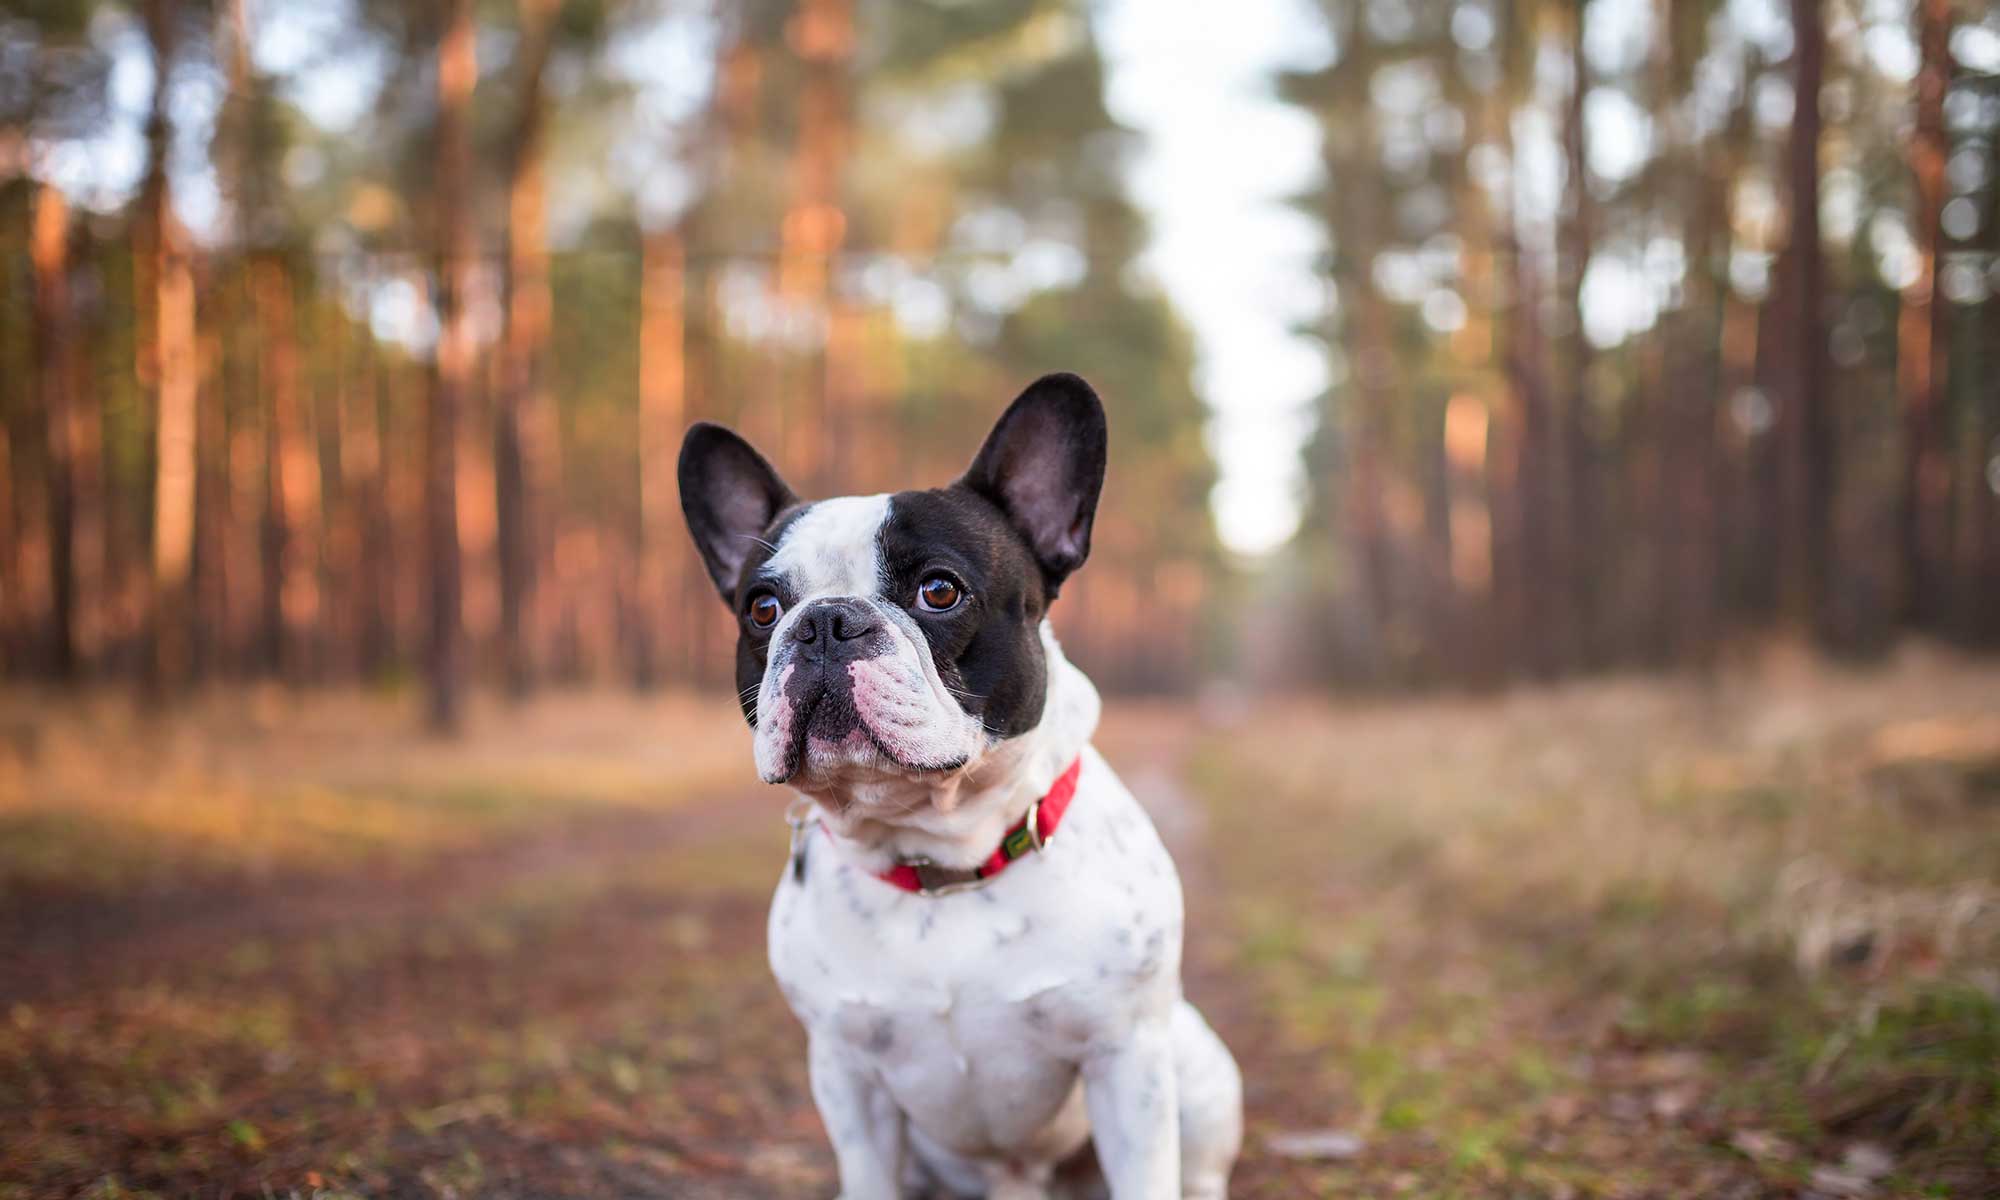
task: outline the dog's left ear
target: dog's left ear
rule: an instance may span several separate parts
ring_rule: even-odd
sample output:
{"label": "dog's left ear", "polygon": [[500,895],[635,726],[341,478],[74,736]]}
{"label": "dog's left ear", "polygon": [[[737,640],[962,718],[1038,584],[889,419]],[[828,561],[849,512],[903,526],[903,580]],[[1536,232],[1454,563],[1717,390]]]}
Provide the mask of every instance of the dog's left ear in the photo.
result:
{"label": "dog's left ear", "polygon": [[708,422],[696,422],[686,433],[678,461],[678,486],[687,523],[704,563],[725,603],[733,606],[743,565],[772,521],[784,510],[800,501],[765,459],[746,440],[728,428]]}
{"label": "dog's left ear", "polygon": [[1053,599],[1063,580],[1086,561],[1092,525],[1106,469],[1107,433],[1105,413],[1099,398],[1085,381],[1073,374],[1050,374],[1032,383],[1001,416],[960,483],[995,503],[1027,541],[1047,580],[1049,598]]}

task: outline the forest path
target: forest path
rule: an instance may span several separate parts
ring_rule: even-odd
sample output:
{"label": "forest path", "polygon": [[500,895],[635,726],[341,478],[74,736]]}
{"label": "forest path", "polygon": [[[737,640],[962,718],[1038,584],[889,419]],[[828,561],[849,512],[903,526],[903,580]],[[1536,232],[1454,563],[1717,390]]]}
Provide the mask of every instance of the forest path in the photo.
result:
{"label": "forest path", "polygon": [[[1957,982],[1993,948],[2000,775],[1999,677],[1984,668],[1752,692],[1619,683],[1529,696],[1335,708],[1114,703],[1098,744],[1163,830],[1187,883],[1186,987],[1243,1064],[1250,1132],[1234,1195],[1882,1196],[1919,1194],[1898,1170],[1984,1194],[1996,1004]],[[106,765],[103,712],[54,714],[0,765],[0,1196],[269,1195],[786,1197],[834,1194],[831,1165],[805,1083],[803,1040],[764,965],[763,915],[787,837],[771,790],[745,785],[741,729],[708,708],[556,703],[443,748],[409,738],[380,714],[303,709],[245,740],[235,716],[189,715],[152,746],[135,730]],[[1850,993],[1909,1045],[1869,1041],[1840,1015]],[[1793,958],[1824,942],[1842,973],[1794,980]]]}
{"label": "forest path", "polygon": [[[782,1196],[832,1193],[830,1162],[804,1080],[804,1041],[763,965],[763,915],[786,848],[780,807],[772,792],[698,762],[689,787],[609,805],[568,800],[592,781],[568,765],[588,756],[601,776],[614,732],[578,739],[573,718],[503,718],[459,748],[437,750],[392,732],[370,747],[348,711],[293,713],[274,747],[241,740],[238,713],[200,715],[185,729],[124,728],[100,712],[71,713],[71,723],[30,721],[25,702],[8,711],[22,800],[0,811],[9,838],[0,937],[0,1111],[0,1195],[311,1193],[316,1187],[371,1195]],[[1183,853],[1202,818],[1179,776],[1191,723],[1183,709],[1165,708],[1120,726],[1133,732],[1110,753],[1140,762],[1135,784]],[[396,829],[427,829],[432,811],[485,832],[403,854]],[[133,738],[109,767],[96,748],[103,723]],[[391,806],[382,843],[351,847],[378,817],[372,799]],[[239,802],[295,825],[244,827]],[[680,735],[691,744],[729,740],[727,729],[709,725]],[[654,768],[648,754],[626,754],[635,775]]]}

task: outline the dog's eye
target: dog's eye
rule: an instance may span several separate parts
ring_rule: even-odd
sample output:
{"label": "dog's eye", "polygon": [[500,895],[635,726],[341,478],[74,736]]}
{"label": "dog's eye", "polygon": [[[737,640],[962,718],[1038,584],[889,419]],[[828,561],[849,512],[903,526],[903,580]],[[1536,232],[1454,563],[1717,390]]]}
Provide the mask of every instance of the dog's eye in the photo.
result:
{"label": "dog's eye", "polygon": [[783,612],[783,606],[776,596],[768,592],[759,594],[750,601],[747,610],[748,617],[752,624],[760,628],[768,628],[775,624]]}
{"label": "dog's eye", "polygon": [[924,580],[918,590],[919,606],[926,611],[943,612],[952,609],[960,602],[962,595],[960,587],[950,578],[941,574],[934,574]]}

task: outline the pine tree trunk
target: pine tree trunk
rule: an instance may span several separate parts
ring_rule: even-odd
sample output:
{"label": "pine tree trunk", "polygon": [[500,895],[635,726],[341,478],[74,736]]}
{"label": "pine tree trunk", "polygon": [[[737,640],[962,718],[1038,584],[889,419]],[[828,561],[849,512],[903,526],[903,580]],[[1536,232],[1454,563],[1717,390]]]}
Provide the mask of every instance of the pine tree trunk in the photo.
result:
{"label": "pine tree trunk", "polygon": [[1558,495],[1553,479],[1554,424],[1543,367],[1546,340],[1535,314],[1543,292],[1527,251],[1510,235],[1513,298],[1507,318],[1505,355],[1516,412],[1510,423],[1513,447],[1507,473],[1513,478],[1509,518],[1517,551],[1516,577],[1524,662],[1536,676],[1546,679],[1561,673],[1569,659],[1566,646],[1572,630],[1570,596],[1557,571],[1559,556],[1555,535]]}
{"label": "pine tree trunk", "polygon": [[148,0],[144,19],[156,64],[155,91],[147,131],[149,166],[142,204],[144,269],[138,273],[150,292],[150,344],[142,344],[141,377],[152,379],[154,448],[153,479],[150,682],[156,695],[163,695],[183,682],[190,667],[189,584],[194,528],[196,401],[195,290],[186,235],[174,215],[165,159],[169,140],[167,78],[174,51],[177,6],[173,0]]}
{"label": "pine tree trunk", "polygon": [[552,314],[546,235],[545,108],[543,81],[552,46],[557,5],[551,0],[520,0],[520,107],[515,123],[509,193],[507,304],[500,399],[495,416],[495,468],[502,648],[509,691],[517,695],[530,691],[543,667],[542,596],[551,544],[549,535],[552,467],[556,457],[553,403],[547,391],[545,362]]}
{"label": "pine tree trunk", "polygon": [[75,679],[89,674],[96,654],[92,607],[100,597],[102,556],[101,482],[99,414],[81,393],[79,351],[69,285],[69,213],[63,193],[50,183],[37,188],[30,254],[35,282],[36,353],[41,415],[45,425],[52,613],[49,658],[58,678]]}
{"label": "pine tree trunk", "polygon": [[1669,585],[1673,590],[1675,658],[1710,663],[1720,634],[1722,599],[1724,469],[1719,438],[1729,396],[1748,383],[1751,354],[1743,353],[1731,342],[1739,326],[1755,330],[1736,310],[1727,276],[1730,172],[1725,158],[1721,166],[1709,161],[1690,171],[1692,194],[1687,201],[1685,239],[1690,286],[1683,304],[1695,336],[1689,339],[1681,369],[1674,374],[1683,391],[1676,399],[1680,467],[1674,478],[1678,529],[1675,556],[1669,561]]}
{"label": "pine tree trunk", "polygon": [[1931,625],[1942,615],[1947,598],[1942,569],[1949,556],[1945,526],[1951,495],[1951,463],[1945,447],[1945,323],[1949,314],[1937,291],[1945,163],[1950,148],[1942,111],[1950,72],[1948,44],[1951,21],[1951,0],[1917,0],[1921,68],[1915,83],[1916,128],[1907,153],[1915,188],[1911,224],[1919,253],[1919,274],[1902,295],[1898,326],[1897,381],[1903,416],[1904,451],[1898,532],[1902,577],[1901,614],[1906,622]]}
{"label": "pine tree trunk", "polygon": [[342,425],[345,440],[341,457],[346,491],[352,499],[351,519],[355,522],[357,543],[351,602],[356,608],[356,664],[364,678],[376,676],[390,665],[396,654],[395,607],[392,589],[393,530],[389,505],[390,487],[385,429],[390,387],[377,347],[370,340],[364,341],[360,386],[354,387]]}
{"label": "pine tree trunk", "polygon": [[[1385,506],[1389,421],[1396,399],[1398,372],[1390,315],[1372,276],[1373,257],[1382,242],[1387,221],[1383,183],[1374,169],[1380,144],[1371,121],[1352,138],[1328,144],[1330,174],[1349,183],[1329,189],[1327,223],[1334,235],[1341,338],[1350,359],[1349,381],[1342,390],[1353,402],[1339,415],[1345,472],[1336,511],[1348,545],[1345,556],[1356,582],[1345,589],[1349,602],[1363,609],[1358,626],[1363,635],[1340,651],[1368,682],[1383,682],[1404,663],[1393,661],[1387,650],[1399,640],[1389,636],[1395,598],[1394,564]],[[1357,46],[1335,67],[1338,112],[1365,112],[1369,101],[1364,48]]]}
{"label": "pine tree trunk", "polygon": [[[725,416],[720,399],[742,393],[741,382],[730,376],[725,346],[720,256],[702,254],[708,240],[702,234],[716,200],[707,197],[690,212],[683,224],[683,252],[689,259],[685,285],[684,342],[688,416]],[[710,180],[730,179],[753,150],[764,76],[763,49],[746,27],[753,14],[741,8],[732,11],[722,34],[716,91],[704,118],[697,153]],[[721,686],[733,679],[733,669],[723,656],[698,652],[695,647],[723,644],[721,613],[706,574],[698,568],[679,571],[678,625],[688,645],[688,681],[698,686]],[[738,423],[749,426],[755,407],[744,411]]]}
{"label": "pine tree trunk", "polygon": [[[1975,412],[1970,423],[1975,445],[1971,463],[1959,482],[1968,494],[1966,529],[1960,540],[1965,548],[1959,573],[1961,623],[1969,640],[1984,648],[2000,648],[2000,566],[2000,296],[1989,296],[1981,307],[1982,337],[1975,338],[1979,351],[1977,383],[1973,389]],[[1988,252],[2000,253],[2000,188],[1991,188],[1983,226]],[[2000,173],[2000,146],[1988,145],[1988,172]]]}
{"label": "pine tree trunk", "polygon": [[240,293],[235,288],[215,288],[212,324],[201,340],[202,381],[197,400],[197,449],[196,522],[192,586],[194,619],[193,668],[197,678],[210,678],[222,672],[232,649],[227,635],[231,625],[230,578],[233,566],[229,560],[232,520],[228,454],[229,438],[228,399],[233,390],[228,336],[241,315]]}
{"label": "pine tree trunk", "polygon": [[675,460],[679,439],[686,423],[685,284],[684,247],[676,230],[668,229],[645,234],[642,249],[639,437],[639,601],[636,682],[642,687],[656,686],[665,679],[685,672],[687,644],[674,620],[677,580],[688,570],[678,502]]}
{"label": "pine tree trunk", "polygon": [[1577,0],[1570,25],[1571,88],[1565,112],[1563,137],[1567,171],[1567,212],[1562,226],[1559,283],[1565,312],[1566,372],[1560,417],[1557,513],[1559,564],[1550,586],[1568,589],[1572,633],[1565,648],[1566,666],[1601,666],[1603,655],[1598,579],[1603,570],[1600,499],[1597,486],[1590,375],[1593,355],[1583,324],[1583,291],[1593,239],[1585,109],[1589,81],[1584,41],[1587,0]]}
{"label": "pine tree trunk", "polygon": [[462,568],[457,499],[457,458],[461,416],[472,384],[474,365],[467,292],[473,251],[470,196],[472,161],[470,106],[477,73],[471,0],[448,0],[438,48],[438,149],[434,204],[438,343],[432,365],[425,435],[425,500],[429,586],[427,662],[430,725],[440,732],[457,731],[462,721],[466,669],[462,609]]}
{"label": "pine tree trunk", "polygon": [[[1538,577],[1530,572],[1530,539],[1543,532],[1528,526],[1524,490],[1531,486],[1532,450],[1527,439],[1528,407],[1533,382],[1522,343],[1523,323],[1529,313],[1522,256],[1516,229],[1517,204],[1510,199],[1492,202],[1484,220],[1490,256],[1491,289],[1488,296],[1467,296],[1473,311],[1490,311],[1491,359],[1501,380],[1489,423],[1485,476],[1490,528],[1491,593],[1489,627],[1494,669],[1502,678],[1539,669],[1536,613],[1529,593]],[[1518,30],[1509,30],[1500,48],[1503,67],[1502,84],[1483,98],[1466,97],[1466,104],[1478,122],[1482,140],[1501,148],[1509,165],[1514,159],[1511,117],[1525,82],[1523,43]],[[1477,204],[1487,205],[1481,186],[1473,186]]]}
{"label": "pine tree trunk", "polygon": [[157,687],[168,690],[185,678],[190,667],[189,584],[192,554],[195,469],[195,290],[184,236],[167,203],[155,207],[161,223],[157,260],[157,340],[158,382],[156,387],[153,545],[154,673]]}
{"label": "pine tree trunk", "polygon": [[242,318],[235,351],[231,357],[231,399],[225,405],[226,444],[223,448],[223,477],[227,490],[227,511],[223,519],[227,625],[220,635],[232,672],[250,675],[262,670],[262,613],[261,515],[263,510],[265,448],[262,427],[264,419],[256,382],[258,344],[251,309],[255,299],[247,268],[237,273],[232,309]]}
{"label": "pine tree trunk", "polygon": [[[1396,365],[1385,304],[1370,278],[1368,253],[1362,252],[1342,285],[1343,304],[1352,304],[1347,340],[1353,356],[1354,393],[1359,403],[1347,426],[1351,473],[1348,505],[1355,566],[1361,577],[1361,593],[1368,607],[1367,620],[1376,648],[1388,646],[1393,640],[1386,636],[1395,613],[1394,565],[1384,503],[1388,480],[1386,461],[1389,412],[1396,396]],[[1378,661],[1370,665],[1370,672],[1397,665]],[[1350,243],[1361,247],[1376,244],[1365,236]],[[1356,222],[1363,229],[1374,229],[1373,222],[1365,217]],[[1355,206],[1371,208],[1369,199],[1356,198]]]}
{"label": "pine tree trunk", "polygon": [[1825,60],[1824,0],[1791,0],[1794,35],[1794,115],[1788,158],[1790,296],[1788,310],[1789,387],[1779,431],[1785,436],[1782,474],[1785,521],[1780,545],[1784,607],[1792,622],[1824,639],[1833,633],[1832,571],[1836,438],[1827,362],[1824,304],[1826,283],[1819,219],[1820,98]]}
{"label": "pine tree trunk", "polygon": [[312,642],[319,612],[318,533],[321,485],[318,456],[307,428],[307,412],[300,381],[298,332],[291,275],[281,257],[261,254],[252,267],[263,366],[259,379],[266,419],[264,522],[263,528],[264,592],[264,642],[266,663],[290,681],[301,682],[311,673],[314,658]]}
{"label": "pine tree trunk", "polygon": [[1458,597],[1453,575],[1453,515],[1454,473],[1448,434],[1451,411],[1449,399],[1431,436],[1423,439],[1418,469],[1423,507],[1423,544],[1422,567],[1424,653],[1420,664],[1422,681],[1429,682],[1461,677],[1473,667],[1466,647],[1459,644]]}
{"label": "pine tree trunk", "polygon": [[24,670],[23,654],[31,640],[25,628],[21,589],[24,575],[15,489],[21,486],[23,465],[16,454],[8,413],[0,413],[0,676],[20,677]]}
{"label": "pine tree trunk", "polygon": [[778,292],[794,307],[795,316],[814,325],[814,353],[803,388],[812,396],[811,407],[792,414],[786,429],[784,460],[804,486],[815,491],[828,486],[826,450],[843,415],[833,410],[839,388],[827,378],[832,361],[825,346],[833,320],[832,271],[845,236],[846,219],[842,206],[842,180],[852,141],[850,70],[855,41],[853,0],[803,0],[786,27],[787,41],[803,62],[805,78],[799,101],[797,141],[792,162],[791,196],[779,235]]}
{"label": "pine tree trunk", "polygon": [[1718,396],[1723,396],[1720,346],[1725,336],[1722,294],[1727,285],[1719,239],[1727,229],[1727,176],[1718,173],[1725,151],[1696,137],[1678,100],[1690,88],[1694,66],[1675,22],[1690,18],[1671,0],[1654,0],[1655,31],[1653,105],[1661,117],[1672,207],[1661,226],[1676,231],[1686,254],[1682,302],[1677,312],[1664,315],[1654,334],[1664,348],[1664,365],[1658,380],[1661,429],[1662,486],[1654,510],[1656,569],[1652,590],[1659,608],[1660,626],[1654,649],[1664,663],[1706,663],[1713,641],[1718,582],[1717,453]]}
{"label": "pine tree trunk", "polygon": [[1990,361],[2000,357],[2000,300],[1989,299],[1985,305],[1988,329],[1984,343],[1990,360],[1981,384],[1978,461],[1983,470],[1974,473],[1967,486],[1973,489],[1973,508],[1968,539],[1972,551],[1963,586],[1968,629],[1974,643],[1989,648],[2000,646],[2000,605],[1993,599],[2000,594],[2000,361]]}

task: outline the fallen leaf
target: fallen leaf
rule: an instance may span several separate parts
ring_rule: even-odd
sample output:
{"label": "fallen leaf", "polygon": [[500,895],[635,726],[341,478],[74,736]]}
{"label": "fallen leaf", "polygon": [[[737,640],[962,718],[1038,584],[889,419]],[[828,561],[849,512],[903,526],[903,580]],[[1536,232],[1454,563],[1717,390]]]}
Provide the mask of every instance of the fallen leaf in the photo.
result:
{"label": "fallen leaf", "polygon": [[1546,1103],[1544,1111],[1550,1123],[1557,1128],[1566,1127],[1574,1122],[1582,1115],[1584,1104],[1582,1098],[1571,1094],[1554,1096]]}
{"label": "fallen leaf", "polygon": [[1652,1081],[1667,1082],[1691,1078],[1700,1074],[1703,1064],[1702,1056],[1686,1051],[1669,1051],[1647,1055],[1639,1064],[1641,1077]]}
{"label": "fallen leaf", "polygon": [[1313,1131],[1293,1131],[1273,1133],[1266,1137],[1266,1149],[1277,1157],[1301,1160],[1342,1161],[1354,1159],[1361,1154],[1365,1146],[1363,1139],[1350,1131],[1328,1129]]}
{"label": "fallen leaf", "polygon": [[1829,1166],[1820,1166],[1813,1170],[1809,1181],[1813,1189],[1824,1194],[1856,1200],[1871,1196],[1876,1188],[1868,1178],[1846,1169]]}
{"label": "fallen leaf", "polygon": [[1648,1111],[1648,1105],[1637,1096],[1627,1092],[1619,1092],[1611,1095],[1606,1105],[1606,1110],[1613,1119],[1622,1122],[1636,1122],[1644,1119]]}
{"label": "fallen leaf", "polygon": [[1873,1180],[1889,1175],[1895,1168],[1895,1158],[1880,1145],[1869,1142],[1856,1142],[1849,1145],[1843,1156],[1842,1167],[1847,1172],[1864,1179]]}
{"label": "fallen leaf", "polygon": [[1691,1084],[1658,1089],[1652,1096],[1651,1107],[1653,1114],[1661,1120],[1671,1122],[1679,1119],[1692,1109],[1697,1099],[1697,1091]]}
{"label": "fallen leaf", "polygon": [[1738,1131],[1730,1139],[1731,1146],[1751,1159],[1758,1161],[1782,1161],[1794,1157],[1794,1152],[1789,1143],[1779,1136],[1763,1131],[1751,1129]]}

